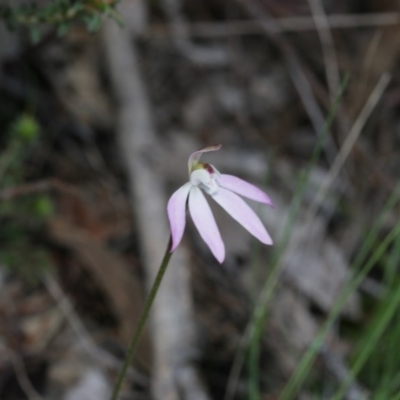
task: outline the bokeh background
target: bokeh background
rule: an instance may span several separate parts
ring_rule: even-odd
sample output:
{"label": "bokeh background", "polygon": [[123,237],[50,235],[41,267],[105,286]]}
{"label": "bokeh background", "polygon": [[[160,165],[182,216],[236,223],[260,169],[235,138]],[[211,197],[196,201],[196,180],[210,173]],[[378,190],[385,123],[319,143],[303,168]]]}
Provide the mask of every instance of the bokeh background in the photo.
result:
{"label": "bokeh background", "polygon": [[195,149],[221,143],[221,151],[203,156],[220,171],[241,177],[266,191],[276,207],[251,204],[274,239],[274,247],[261,244],[217,206],[211,205],[226,245],[227,256],[222,266],[215,260],[189,218],[183,242],[172,257],[148,326],[119,398],[129,400],[230,400],[399,399],[400,387],[400,272],[399,199],[400,153],[400,2],[396,0],[152,0],[102,0],[0,1],[0,400],[108,400],[168,241],[169,233],[166,206],[169,196],[187,180],[187,158]]}

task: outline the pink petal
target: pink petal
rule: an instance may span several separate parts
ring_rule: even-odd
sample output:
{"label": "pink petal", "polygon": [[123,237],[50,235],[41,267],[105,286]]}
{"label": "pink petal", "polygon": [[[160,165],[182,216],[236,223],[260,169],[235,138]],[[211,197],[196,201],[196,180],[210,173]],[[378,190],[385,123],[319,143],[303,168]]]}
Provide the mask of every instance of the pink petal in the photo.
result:
{"label": "pink petal", "polygon": [[198,150],[198,151],[193,152],[190,156],[188,161],[189,175],[192,171],[192,167],[198,163],[202,154],[206,152],[214,151],[218,151],[221,147],[221,145],[214,145],[212,146],[208,146]]}
{"label": "pink petal", "polygon": [[202,238],[208,246],[213,254],[220,263],[224,262],[225,254],[225,248],[213,215],[209,205],[202,192],[197,186],[193,186],[190,192],[189,201],[189,208],[192,219]]}
{"label": "pink petal", "polygon": [[186,184],[179,188],[171,197],[168,202],[167,208],[168,216],[170,224],[172,237],[172,243],[171,252],[174,251],[179,244],[182,238],[184,232],[186,221],[186,201],[190,190],[192,186],[190,183],[186,183]]}
{"label": "pink petal", "polygon": [[258,216],[254,212],[241,198],[234,193],[224,188],[220,187],[217,194],[212,196],[215,201],[229,214],[255,237],[265,244],[270,245],[273,243],[271,238],[265,228]]}
{"label": "pink petal", "polygon": [[224,188],[255,201],[267,204],[273,206],[272,202],[268,195],[259,189],[255,186],[237,177],[230,175],[225,174],[221,174],[217,179],[218,183]]}

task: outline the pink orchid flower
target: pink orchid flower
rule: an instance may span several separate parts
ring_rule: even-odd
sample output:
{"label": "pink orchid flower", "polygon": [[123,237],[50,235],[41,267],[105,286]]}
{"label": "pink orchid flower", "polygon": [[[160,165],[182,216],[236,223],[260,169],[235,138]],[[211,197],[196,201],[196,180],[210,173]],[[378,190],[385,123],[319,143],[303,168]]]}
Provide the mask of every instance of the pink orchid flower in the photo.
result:
{"label": "pink orchid flower", "polygon": [[181,241],[184,232],[186,221],[186,204],[188,198],[188,207],[193,221],[202,238],[218,261],[222,263],[225,257],[225,247],[210,207],[202,192],[202,189],[229,214],[255,237],[265,244],[272,245],[272,240],[258,216],[254,212],[238,195],[246,197],[252,200],[273,206],[271,199],[263,191],[241,179],[232,175],[222,174],[212,165],[200,162],[200,158],[203,153],[220,150],[221,145],[216,145],[203,148],[191,154],[188,161],[189,173],[189,181],[173,193],[168,203],[167,209],[172,235],[172,243],[171,252],[175,250]]}

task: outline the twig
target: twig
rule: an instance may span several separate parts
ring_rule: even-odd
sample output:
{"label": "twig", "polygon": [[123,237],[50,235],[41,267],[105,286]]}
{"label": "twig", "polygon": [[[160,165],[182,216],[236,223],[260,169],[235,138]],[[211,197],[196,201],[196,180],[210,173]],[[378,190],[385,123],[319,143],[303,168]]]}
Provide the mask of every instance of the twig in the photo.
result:
{"label": "twig", "polygon": [[384,73],[378,83],[369,97],[359,116],[353,125],[334,162],[326,178],[306,213],[306,220],[313,220],[318,208],[327,194],[329,189],[332,185],[339,173],[350,153],[360,134],[372,112],[375,108],[390,81],[391,77],[389,73]]}
{"label": "twig", "polygon": [[[277,34],[277,30],[271,30],[271,26],[273,27],[277,25],[276,21],[268,15],[262,7],[256,2],[252,0],[238,0],[258,22],[270,39],[281,51],[285,59],[289,74],[296,89],[301,99],[312,124],[317,135],[324,134],[325,118],[316,100],[309,83],[303,71],[301,64],[292,47],[281,35]],[[323,144],[325,154],[331,163],[335,157],[336,151],[331,136],[327,134],[327,137]]]}
{"label": "twig", "polygon": [[329,25],[321,0],[308,0],[313,16],[321,43],[323,52],[326,74],[330,95],[331,104],[332,104],[338,92],[340,83],[340,77],[337,59],[332,34],[330,30]]}
{"label": "twig", "polygon": [[9,349],[8,348],[8,352],[10,356],[10,360],[15,372],[18,383],[25,394],[29,400],[44,400],[42,396],[38,393],[32,384],[27,373],[21,358],[17,353]]}
{"label": "twig", "polygon": [[361,68],[357,83],[351,94],[349,104],[352,104],[352,110],[357,113],[362,104],[362,102],[366,95],[368,88],[371,76],[371,72],[375,59],[377,55],[378,49],[381,44],[383,34],[382,30],[378,30],[373,36],[365,52],[363,59],[360,64]]}
{"label": "twig", "polygon": [[[316,22],[320,23],[320,16],[311,17],[305,16],[298,17],[291,17],[277,18],[273,24],[266,23],[265,27],[262,28],[251,20],[247,20],[222,22],[203,22],[191,23],[187,25],[190,37],[208,38],[212,38],[263,34],[266,28],[272,33],[298,32],[305,31],[312,31],[316,29]],[[396,12],[389,12],[387,13],[353,14],[334,14],[326,16],[327,27],[332,30],[340,29],[370,28],[400,25],[400,14]],[[157,23],[151,24],[151,34],[160,35],[164,36],[167,28],[165,24]]]}
{"label": "twig", "polygon": [[0,201],[4,201],[13,199],[19,197],[38,193],[54,189],[77,197],[82,197],[82,193],[73,186],[63,182],[57,179],[48,179],[30,183],[24,184],[14,187],[5,189],[0,192]]}
{"label": "twig", "polygon": [[[102,349],[95,344],[91,338],[89,333],[77,314],[76,313],[71,302],[57,282],[51,275],[47,274],[44,279],[45,286],[55,301],[69,323],[82,344],[83,348],[87,355],[106,367],[118,370],[122,367],[122,363],[115,357]],[[130,368],[127,373],[134,380],[144,385],[148,385],[148,380],[132,368]]]}

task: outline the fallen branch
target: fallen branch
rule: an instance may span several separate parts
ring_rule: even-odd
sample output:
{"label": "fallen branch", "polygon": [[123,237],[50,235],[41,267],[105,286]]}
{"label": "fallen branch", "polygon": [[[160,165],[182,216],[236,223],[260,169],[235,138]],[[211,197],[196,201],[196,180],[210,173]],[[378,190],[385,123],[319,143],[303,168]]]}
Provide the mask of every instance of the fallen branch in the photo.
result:
{"label": "fallen branch", "polygon": [[[197,22],[188,24],[187,28],[191,37],[206,38],[221,38],[235,36],[258,35],[264,33],[266,28],[270,33],[298,32],[307,31],[313,31],[317,28],[315,24],[321,22],[321,17],[296,16],[292,17],[277,18],[274,23],[266,22],[264,27],[254,24],[254,20],[243,20],[223,22]],[[332,30],[343,29],[376,28],[400,25],[400,14],[396,12],[389,12],[387,13],[353,14],[334,14],[326,16],[327,27]],[[151,25],[151,34],[164,36],[169,28],[165,24],[155,23]]]}
{"label": "fallen branch", "polygon": [[[146,90],[143,84],[144,80],[140,71],[135,47],[131,42],[129,32],[121,30],[115,23],[110,22],[105,25],[104,40],[112,85],[119,105],[118,120],[118,137],[126,164],[131,192],[131,205],[137,217],[143,261],[146,273],[148,288],[152,285],[169,236],[166,214],[167,199],[163,190],[163,182],[151,161],[151,154],[157,147],[157,140],[152,122],[151,110]],[[197,399],[206,400],[208,397],[201,383],[193,364],[193,356],[195,344],[192,303],[189,279],[189,256],[183,246],[175,252],[170,266],[163,280],[152,311],[151,320],[151,332],[154,344],[154,359],[153,390],[154,398],[160,400],[173,400],[189,398],[189,394],[198,393]],[[128,14],[121,8],[121,15],[130,18]]]}

